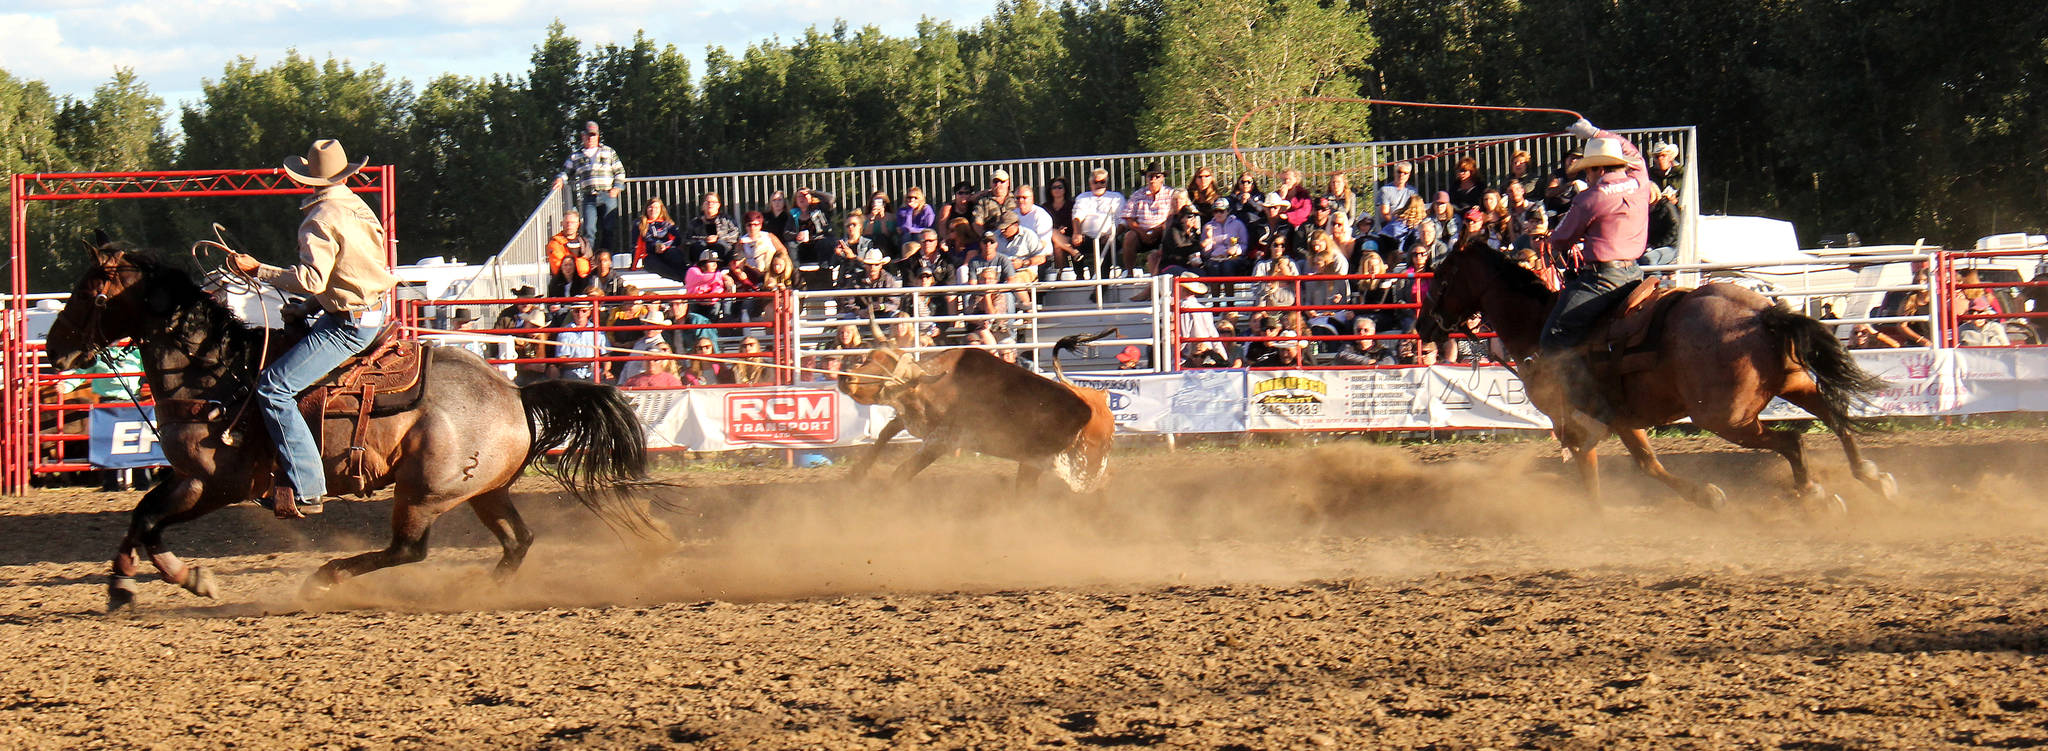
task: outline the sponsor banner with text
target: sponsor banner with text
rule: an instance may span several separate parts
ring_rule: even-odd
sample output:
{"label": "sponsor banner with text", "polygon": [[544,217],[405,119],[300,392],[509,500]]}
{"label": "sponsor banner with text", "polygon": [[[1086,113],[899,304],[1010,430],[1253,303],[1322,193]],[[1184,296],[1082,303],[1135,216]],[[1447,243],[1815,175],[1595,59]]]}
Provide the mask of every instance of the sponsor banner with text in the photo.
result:
{"label": "sponsor banner with text", "polygon": [[1070,378],[1076,385],[1105,391],[1120,433],[1188,433],[1239,432],[1245,430],[1244,400],[1245,370],[1205,370],[1158,374],[1108,375]]}
{"label": "sponsor banner with text", "polygon": [[[1309,369],[1276,371],[1210,370],[1154,374],[1097,374],[1072,377],[1077,384],[1106,391],[1121,434],[1240,432],[1246,430],[1497,429],[1548,429],[1549,421],[1529,402],[1523,383],[1502,367],[1441,366],[1371,370]],[[863,406],[830,388],[707,389],[629,392],[649,433],[651,448],[684,447],[701,451],[759,448],[846,446],[868,443],[892,414],[889,409]],[[1872,398],[1869,415],[1918,416],[2048,410],[2048,348],[1933,350],[1927,351],[1864,350],[1854,353],[1862,366],[1890,384]],[[1761,415],[1766,420],[1811,418],[1805,411],[1777,399]],[[115,433],[94,414],[95,463],[104,437]],[[141,446],[130,430],[126,445]]]}
{"label": "sponsor banner with text", "polygon": [[686,448],[700,452],[758,448],[801,448],[856,445],[870,441],[890,414],[887,409],[861,405],[833,389],[795,388],[717,388],[627,392],[647,429],[650,448]]}
{"label": "sponsor banner with text", "polygon": [[93,465],[104,468],[125,468],[161,466],[167,463],[154,428],[154,407],[101,407],[91,410],[88,423],[89,441],[88,461]]}

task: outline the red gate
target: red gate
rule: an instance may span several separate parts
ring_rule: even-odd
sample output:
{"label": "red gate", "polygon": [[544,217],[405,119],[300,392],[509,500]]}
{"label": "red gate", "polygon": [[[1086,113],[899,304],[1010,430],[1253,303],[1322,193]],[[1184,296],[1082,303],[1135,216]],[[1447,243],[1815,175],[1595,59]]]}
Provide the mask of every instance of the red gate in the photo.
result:
{"label": "red gate", "polygon": [[[263,169],[90,173],[31,174],[10,176],[10,295],[4,314],[4,359],[6,383],[0,390],[0,428],[0,493],[17,494],[27,491],[31,476],[39,471],[80,468],[75,466],[43,463],[39,444],[58,437],[42,435],[39,388],[46,379],[41,371],[41,343],[28,341],[26,327],[29,309],[27,284],[26,209],[29,201],[98,200],[208,196],[213,197],[306,195],[314,190],[291,181],[280,168]],[[396,264],[395,169],[389,165],[366,167],[348,179],[351,191],[374,194],[387,232],[387,259]]]}

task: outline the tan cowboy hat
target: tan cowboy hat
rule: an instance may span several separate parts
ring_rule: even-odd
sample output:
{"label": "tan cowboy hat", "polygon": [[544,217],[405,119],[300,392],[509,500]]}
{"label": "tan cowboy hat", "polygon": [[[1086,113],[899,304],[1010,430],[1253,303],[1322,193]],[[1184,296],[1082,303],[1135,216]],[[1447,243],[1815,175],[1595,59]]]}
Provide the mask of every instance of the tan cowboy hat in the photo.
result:
{"label": "tan cowboy hat", "polygon": [[1634,163],[1624,155],[1621,141],[1617,138],[1594,138],[1587,141],[1584,150],[1584,155],[1573,161],[1567,168],[1567,173],[1574,173],[1594,167],[1625,166]]}
{"label": "tan cowboy hat", "polygon": [[367,164],[367,157],[350,164],[343,146],[335,139],[322,139],[314,142],[303,157],[288,157],[284,160],[282,168],[291,180],[304,185],[322,187],[342,184],[350,176],[362,169]]}

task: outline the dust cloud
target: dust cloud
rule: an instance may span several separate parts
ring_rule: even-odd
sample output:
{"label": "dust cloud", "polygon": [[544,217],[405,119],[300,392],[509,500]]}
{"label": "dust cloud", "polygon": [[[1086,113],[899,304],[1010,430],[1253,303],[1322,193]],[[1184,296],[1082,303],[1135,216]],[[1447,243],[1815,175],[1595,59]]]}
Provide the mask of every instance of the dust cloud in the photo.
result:
{"label": "dust cloud", "polygon": [[[1853,509],[1845,516],[1802,508],[1788,498],[1789,472],[1777,456],[1681,440],[1666,461],[1675,472],[1719,483],[1730,492],[1731,506],[1720,514],[1692,508],[1637,473],[1624,456],[1607,458],[1606,499],[1594,506],[1549,442],[1439,446],[1426,450],[1349,440],[1313,447],[1134,453],[1115,457],[1110,485],[1098,496],[1072,496],[1053,489],[1020,497],[1010,489],[1013,464],[978,457],[943,462],[907,486],[850,483],[839,470],[773,470],[747,484],[711,486],[684,493],[692,513],[668,519],[684,542],[661,550],[626,543],[584,515],[563,509],[526,512],[543,539],[516,580],[495,587],[485,575],[496,546],[438,551],[430,562],[372,575],[320,601],[318,608],[463,609],[622,605],[705,600],[739,602],[936,592],[1058,589],[1105,590],[1228,583],[1271,584],[1341,578],[1396,578],[1482,570],[1584,569],[1655,576],[1723,571],[1829,572],[1866,565],[1898,575],[1942,575],[1971,538],[2048,531],[2048,516],[2030,473],[2043,455],[2028,441],[1972,447],[1961,462],[1940,446],[1874,454],[1898,476],[1907,498],[1886,503],[1851,479],[1831,441],[1808,438],[1819,478]],[[451,577],[446,565],[475,573]]]}

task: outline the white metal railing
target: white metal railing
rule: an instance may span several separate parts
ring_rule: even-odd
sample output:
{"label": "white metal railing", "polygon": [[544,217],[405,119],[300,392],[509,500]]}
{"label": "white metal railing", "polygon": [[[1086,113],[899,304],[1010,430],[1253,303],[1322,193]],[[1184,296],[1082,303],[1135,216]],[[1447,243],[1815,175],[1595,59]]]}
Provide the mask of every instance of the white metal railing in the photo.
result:
{"label": "white metal railing", "polygon": [[1930,302],[1925,314],[1908,316],[1885,316],[1851,315],[1827,319],[1823,322],[1831,326],[1879,325],[1895,323],[1924,322],[1929,326],[1929,341],[1944,342],[1942,316],[1938,315],[1939,285],[1931,272],[1922,282],[1903,284],[1828,283],[1816,286],[1812,281],[1815,272],[1838,272],[1853,273],[1856,269],[1897,263],[1930,262],[1939,250],[1915,248],[1912,252],[1902,252],[1860,255],[1835,255],[1810,259],[1794,259],[1764,263],[1684,263],[1644,266],[1644,273],[1696,274],[1718,271],[1736,271],[1748,276],[1795,276],[1802,282],[1798,287],[1758,291],[1770,299],[1810,302],[1816,299],[1845,298],[1894,292],[1926,291]]}
{"label": "white metal railing", "polygon": [[[846,290],[812,290],[793,292],[790,329],[796,340],[798,359],[868,353],[868,342],[857,348],[835,347],[834,332],[841,325],[857,325],[865,338],[869,319],[853,314],[855,300],[883,297],[898,298],[909,304],[897,306],[905,314],[877,319],[887,333],[904,324],[920,329],[929,324],[948,325],[993,321],[1014,321],[1012,340],[991,345],[971,343],[902,347],[911,352],[935,352],[970,348],[1034,353],[1053,347],[1061,336],[1118,327],[1119,335],[1092,343],[1095,348],[1138,346],[1150,370],[1171,369],[1171,350],[1160,347],[1167,335],[1160,322],[1164,315],[1159,294],[1161,277],[1126,277],[1105,279]],[[1002,313],[913,314],[920,308],[931,310],[937,306],[919,305],[919,298],[989,294],[1023,295],[1031,307]],[[1104,368],[1088,363],[1100,357],[1072,360],[1066,370],[1084,373]],[[1151,300],[1130,300],[1139,289],[1153,291]],[[1027,365],[1043,371],[1050,363],[1031,362]],[[1086,324],[1063,328],[1058,323],[1082,321]]]}
{"label": "white metal railing", "polygon": [[[1112,188],[1125,193],[1143,184],[1143,168],[1156,162],[1167,172],[1169,185],[1184,186],[1197,167],[1214,168],[1219,188],[1227,192],[1242,169],[1237,152],[1227,149],[852,167],[775,170],[629,178],[622,194],[621,222],[627,224],[647,198],[660,197],[679,221],[695,212],[704,193],[719,192],[727,214],[736,215],[748,209],[765,209],[770,195],[778,191],[790,195],[803,186],[832,195],[834,216],[865,209],[869,194],[879,191],[889,195],[893,212],[910,186],[923,187],[933,206],[945,204],[955,183],[985,187],[991,170],[1007,169],[1015,185],[1033,184],[1041,204],[1046,200],[1045,186],[1053,177],[1065,178],[1073,195],[1085,189],[1089,172],[1098,167],[1107,170]],[[1450,186],[1456,158],[1473,157],[1483,173],[1496,179],[1507,174],[1514,150],[1531,152],[1530,174],[1539,180],[1581,143],[1578,138],[1527,133],[1433,139],[1251,148],[1240,152],[1263,170],[1300,169],[1309,174],[1348,172],[1360,204],[1352,219],[1369,206],[1378,181],[1388,176],[1383,164],[1418,159],[1413,185],[1425,195]],[[1648,153],[1655,142],[1669,142],[1681,148],[1681,163],[1686,166],[1679,202],[1681,207],[1680,260],[1696,259],[1698,146],[1696,128],[1686,126],[1617,130]],[[1274,190],[1276,181],[1269,177],[1260,180],[1261,190]],[[1324,178],[1309,177],[1310,188],[1321,191]]]}
{"label": "white metal railing", "polygon": [[509,298],[513,290],[523,285],[530,285],[545,292],[547,281],[546,250],[548,241],[559,229],[563,212],[570,207],[566,188],[554,187],[549,190],[539,204],[516,231],[500,252],[484,263],[478,273],[466,282],[450,286],[450,297],[479,298]]}

